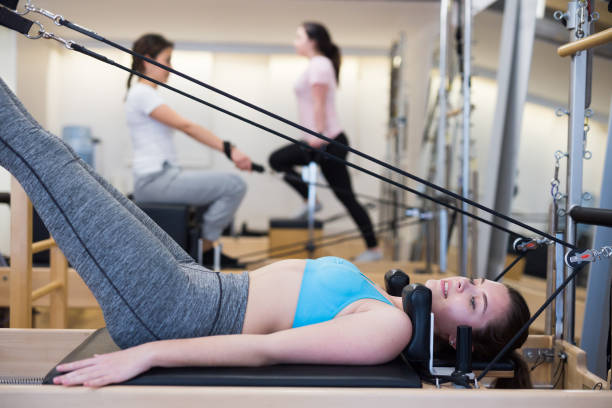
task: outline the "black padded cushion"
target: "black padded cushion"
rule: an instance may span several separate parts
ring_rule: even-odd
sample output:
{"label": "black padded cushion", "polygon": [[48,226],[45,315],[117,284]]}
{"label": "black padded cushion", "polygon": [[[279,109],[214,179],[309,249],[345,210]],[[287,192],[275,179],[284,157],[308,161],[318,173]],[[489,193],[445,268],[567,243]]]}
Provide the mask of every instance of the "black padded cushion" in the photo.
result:
{"label": "black padded cushion", "polygon": [[[406,285],[402,292],[403,307],[406,313],[410,316],[413,326],[413,333],[412,338],[409,344],[402,352],[404,359],[410,362],[417,371],[425,370],[430,356],[430,336],[431,320],[430,316],[432,303],[432,297],[431,290],[420,284],[414,284]],[[515,367],[511,359],[506,358],[497,362],[491,369],[494,371],[514,371]],[[454,354],[449,356],[441,356],[441,359],[434,359],[433,365],[436,367],[454,367],[456,363]],[[482,370],[488,365],[489,361],[478,361],[472,360],[472,370]]]}
{"label": "black padded cushion", "polygon": [[[308,221],[304,220],[286,219],[277,218],[275,219],[270,219],[270,228],[285,229],[308,229]],[[314,229],[319,229],[323,228],[323,222],[319,220],[315,220],[314,225]]]}
{"label": "black padded cushion", "polygon": [[16,10],[18,3],[19,0],[1,0],[0,3],[1,4],[8,8],[13,9],[11,10]]}
{"label": "black padded cushion", "polygon": [[420,284],[413,283],[405,286],[402,292],[402,298],[404,311],[408,314],[412,322],[413,330],[411,341],[402,353],[403,357],[408,361],[416,363],[425,363],[429,360],[430,354],[430,335],[432,295],[430,289]]}
{"label": "black padded cushion", "polygon": [[[421,388],[420,378],[410,365],[398,358],[384,365],[370,366],[296,365],[281,365],[261,367],[214,367],[154,368],[121,385],[147,385],[218,386],[281,386],[304,387],[374,387],[397,388]],[[106,353],[119,350],[104,327],[96,331],[59,363],[64,363],[91,357],[95,354]],[[60,374],[54,368],[45,377],[43,384],[52,384],[54,377]]]}
{"label": "black padded cushion", "polygon": [[385,285],[385,289],[390,295],[395,296],[401,296],[403,288],[410,283],[410,278],[406,273],[399,269],[391,269],[385,273],[384,278]]}
{"label": "black padded cushion", "polygon": [[136,204],[179,245],[188,251],[188,234],[189,226],[190,206],[186,204],[174,204],[152,203],[137,202]]}

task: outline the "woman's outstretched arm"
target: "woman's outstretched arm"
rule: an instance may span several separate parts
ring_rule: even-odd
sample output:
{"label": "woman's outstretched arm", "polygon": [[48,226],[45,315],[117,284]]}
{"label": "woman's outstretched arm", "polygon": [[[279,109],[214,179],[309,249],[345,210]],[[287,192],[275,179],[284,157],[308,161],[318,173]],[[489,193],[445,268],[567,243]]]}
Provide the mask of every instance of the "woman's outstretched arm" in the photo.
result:
{"label": "woman's outstretched arm", "polygon": [[[183,132],[198,141],[218,151],[223,152],[223,141],[212,132],[197,124],[185,118],[180,115],[166,104],[162,104],[153,110],[149,115],[154,119],[170,127]],[[239,169],[244,170],[251,170],[251,161],[249,157],[234,146],[231,153],[232,160]]]}
{"label": "woman's outstretched arm", "polygon": [[409,317],[399,310],[383,307],[340,317],[323,323],[262,335],[226,335],[187,339],[168,340],[149,343],[128,349],[58,366],[59,371],[71,371],[54,379],[55,384],[72,385],[81,384],[94,387],[125,381],[155,366],[168,367],[191,366],[258,366],[284,363],[369,365],[383,363],[394,359],[411,339],[412,329]]}

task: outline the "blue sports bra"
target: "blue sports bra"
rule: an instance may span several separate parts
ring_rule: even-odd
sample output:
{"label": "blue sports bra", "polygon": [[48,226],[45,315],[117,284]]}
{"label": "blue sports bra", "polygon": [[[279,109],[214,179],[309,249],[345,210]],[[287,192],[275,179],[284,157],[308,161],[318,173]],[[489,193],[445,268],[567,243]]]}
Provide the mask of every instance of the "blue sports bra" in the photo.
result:
{"label": "blue sports bra", "polygon": [[294,328],[318,323],[330,320],[336,316],[346,306],[358,300],[367,298],[381,301],[393,306],[376,288],[370,279],[363,275],[355,265],[343,259],[336,257],[324,257],[314,260],[307,260],[304,272],[293,324]]}

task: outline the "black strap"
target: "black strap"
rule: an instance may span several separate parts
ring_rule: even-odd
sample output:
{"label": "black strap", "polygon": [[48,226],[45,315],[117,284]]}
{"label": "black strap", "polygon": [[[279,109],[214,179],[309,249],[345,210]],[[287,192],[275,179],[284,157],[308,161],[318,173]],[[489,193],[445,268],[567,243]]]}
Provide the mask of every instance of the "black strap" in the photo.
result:
{"label": "black strap", "polygon": [[223,150],[225,154],[230,161],[232,161],[231,153],[232,145],[229,141],[223,141]]}
{"label": "black strap", "polygon": [[16,10],[19,0],[0,0],[0,4],[10,9],[15,10]]}
{"label": "black strap", "polygon": [[513,262],[504,269],[493,281],[497,282],[498,281],[509,271],[524,257],[526,256],[527,252],[523,252],[523,253],[513,260]]}
{"label": "black strap", "polygon": [[[33,22],[15,13],[10,11],[6,8],[0,7],[0,25],[16,31],[27,36],[33,24]],[[2,4],[4,0],[0,0]]]}

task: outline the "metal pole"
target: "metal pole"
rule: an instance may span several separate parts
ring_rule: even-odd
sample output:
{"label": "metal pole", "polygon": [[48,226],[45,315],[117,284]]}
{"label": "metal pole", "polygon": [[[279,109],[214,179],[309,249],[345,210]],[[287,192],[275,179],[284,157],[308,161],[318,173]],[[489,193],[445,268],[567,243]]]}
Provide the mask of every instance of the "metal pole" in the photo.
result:
{"label": "metal pole", "polygon": [[308,176],[308,246],[309,257],[312,258],[314,255],[314,231],[315,217],[316,195],[316,187],[317,165],[314,160],[309,163],[307,172]]}
{"label": "metal pole", "polygon": [[[556,288],[555,264],[555,250],[556,246],[550,244],[547,248],[546,279],[546,297],[549,298]],[[550,306],[546,309],[545,316],[545,335],[552,335],[554,331],[553,319],[555,310],[555,302],[552,302]],[[557,208],[554,203],[550,205],[549,212],[549,227],[548,231],[552,236],[557,232],[556,221],[557,214],[556,210]]]}
{"label": "metal pole", "polygon": [[[559,244],[555,244],[555,273],[556,279],[553,292],[563,283],[564,279],[563,273],[565,265],[564,260],[564,248]],[[555,300],[555,338],[560,339],[563,337],[564,321],[564,301],[563,296],[558,296]],[[564,239],[563,233],[555,233],[555,238]]]}
{"label": "metal pole", "polygon": [[438,217],[439,235],[439,271],[442,273],[446,272],[447,266],[447,245],[448,239],[447,235],[448,227],[448,214],[445,208],[440,208]]}
{"label": "metal pole", "polygon": [[[568,214],[566,222],[566,239],[568,243],[575,244],[577,239],[576,228],[576,223],[569,214],[569,210],[574,206],[581,204],[582,195],[583,161],[584,148],[583,144],[585,113],[585,94],[587,86],[586,76],[587,72],[587,51],[581,51],[572,56],[570,73],[570,96],[568,130],[568,154],[567,177],[567,199],[566,210]],[[574,345],[575,317],[575,282],[571,281],[565,290],[565,306],[564,339]],[[589,34],[589,25],[584,21],[581,25],[580,16],[588,13],[585,7],[577,2],[569,2],[568,9],[567,27],[570,31],[570,40],[575,41],[581,38],[577,34],[581,29],[585,36]],[[566,266],[564,275],[568,277],[571,272]]]}
{"label": "metal pole", "polygon": [[[585,316],[593,316],[597,318],[584,318],[580,346],[586,353],[587,366],[588,370],[602,378],[606,378],[607,370],[607,337],[610,332],[610,296],[612,284],[612,260],[606,259],[591,264],[588,278],[587,293],[585,303]],[[612,208],[612,191],[608,188],[612,183],[612,97],[610,103],[610,113],[608,125],[608,141],[606,149],[599,206],[601,208]],[[598,226],[595,230],[593,247],[598,248],[609,244],[612,240],[612,228]]]}
{"label": "metal pole", "polygon": [[[471,0],[465,0],[464,7],[464,54],[463,69],[464,73],[463,80],[463,143],[462,166],[462,195],[469,198],[469,187],[470,141],[470,82],[471,54],[472,4]],[[461,219],[462,226],[460,243],[461,249],[460,256],[461,260],[460,276],[467,276],[468,250],[468,216],[464,214]],[[465,212],[469,211],[467,204],[462,201],[462,208]]]}
{"label": "metal pole", "polygon": [[[394,148],[394,162],[395,166],[401,168],[403,165],[402,158],[405,153],[405,144],[407,121],[407,107],[404,85],[404,71],[406,66],[404,62],[404,58],[406,54],[406,33],[402,31],[400,37],[397,49],[397,56],[399,56],[397,67],[397,78],[396,115],[395,119],[397,129]],[[403,217],[402,210],[398,204],[403,203],[403,193],[395,188],[393,196],[394,202],[393,247],[393,259],[398,261],[401,247],[399,232],[397,228],[397,221]],[[404,183],[403,177],[397,181]]]}
{"label": "metal pole", "polygon": [[[436,162],[435,183],[442,186],[448,187],[446,175],[448,164],[446,158],[446,130],[447,120],[446,116],[447,106],[447,65],[448,43],[448,24],[449,0],[441,0],[440,7],[440,36],[439,59],[439,73],[440,79],[438,97],[438,122],[436,150]],[[447,265],[446,255],[447,245],[447,223],[445,208],[441,207],[438,209],[439,215],[437,224],[439,233],[438,248],[439,252],[438,261],[440,272],[445,272]]]}
{"label": "metal pole", "polygon": [[[471,250],[471,254],[470,271],[469,276],[474,278],[478,276],[477,273],[477,258],[479,249],[478,230],[478,226],[476,220],[472,219],[471,222],[471,226],[470,230],[472,247]],[[475,170],[472,174],[472,199],[478,203],[479,198],[480,200],[478,187],[479,183],[479,173]],[[472,215],[478,215],[478,209],[472,206]]]}
{"label": "metal pole", "polygon": [[217,243],[214,247],[214,259],[213,268],[215,272],[220,272],[221,270],[221,261],[222,245],[221,243]]}
{"label": "metal pole", "polygon": [[438,123],[436,153],[436,161],[435,184],[445,186],[445,174],[444,170],[446,162],[446,152],[445,148],[446,142],[446,126],[447,122],[446,118],[447,102],[446,84],[447,82],[447,69],[448,25],[447,21],[449,0],[441,0],[440,7],[440,38],[439,61],[439,71],[440,79],[438,97]]}

